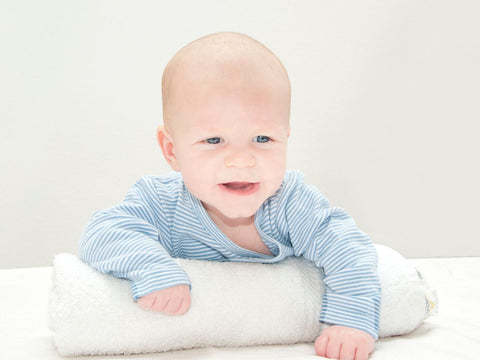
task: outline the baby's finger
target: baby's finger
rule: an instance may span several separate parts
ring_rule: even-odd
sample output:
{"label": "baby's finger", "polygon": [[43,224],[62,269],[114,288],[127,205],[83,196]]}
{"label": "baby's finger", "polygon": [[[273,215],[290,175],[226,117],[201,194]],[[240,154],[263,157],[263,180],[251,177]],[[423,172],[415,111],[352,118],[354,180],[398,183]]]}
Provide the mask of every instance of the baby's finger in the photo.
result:
{"label": "baby's finger", "polygon": [[315,344],[315,350],[317,355],[319,356],[326,357],[326,349],[328,342],[328,336],[320,336],[316,339]]}
{"label": "baby's finger", "polygon": [[341,347],[341,343],[334,338],[329,338],[329,341],[326,350],[326,355],[328,358],[335,359],[339,359]]}
{"label": "baby's finger", "polygon": [[354,360],[356,351],[355,346],[349,345],[344,343],[341,348],[339,359],[342,360]]}
{"label": "baby's finger", "polygon": [[186,313],[189,309],[191,305],[191,299],[189,295],[183,297],[183,300],[176,314],[178,315],[182,315]]}
{"label": "baby's finger", "polygon": [[166,315],[177,315],[179,309],[182,303],[182,299],[183,298],[179,297],[172,296],[169,300],[168,304],[166,304],[164,311]]}
{"label": "baby's finger", "polygon": [[159,312],[165,312],[165,309],[168,304],[169,300],[169,298],[165,296],[157,296],[155,297],[155,301],[152,305],[152,311]]}
{"label": "baby's finger", "polygon": [[367,360],[369,357],[370,352],[368,348],[369,347],[359,345],[356,350],[355,360]]}
{"label": "baby's finger", "polygon": [[150,310],[154,301],[155,300],[149,297],[143,297],[138,300],[138,304],[142,309],[146,310]]}

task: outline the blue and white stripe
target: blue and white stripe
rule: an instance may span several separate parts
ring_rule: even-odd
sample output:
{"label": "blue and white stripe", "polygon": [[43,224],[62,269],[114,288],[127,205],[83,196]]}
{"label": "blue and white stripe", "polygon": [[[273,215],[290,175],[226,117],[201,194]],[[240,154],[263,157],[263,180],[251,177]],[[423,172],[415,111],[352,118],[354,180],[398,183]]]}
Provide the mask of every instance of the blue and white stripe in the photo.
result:
{"label": "blue and white stripe", "polygon": [[323,270],[326,289],[319,321],[327,323],[348,326],[366,331],[377,338],[379,324],[380,288],[377,272],[377,260],[375,248],[366,234],[359,230],[351,217],[342,209],[330,206],[328,202],[315,187],[304,184],[303,175],[296,171],[288,171],[280,189],[262,205],[255,215],[255,224],[262,239],[273,255],[260,254],[240,247],[228,239],[212,221],[199,201],[187,190],[179,173],[173,173],[163,176],[145,176],[130,188],[123,202],[104,210],[94,213],[83,232],[80,245],[80,258],[101,272],[132,281],[132,291],[134,300],[154,291],[181,284],[191,284],[187,274],[178,265],[174,258],[184,258],[219,261],[234,261],[272,263],[280,261],[289,256],[302,256],[312,261]]}

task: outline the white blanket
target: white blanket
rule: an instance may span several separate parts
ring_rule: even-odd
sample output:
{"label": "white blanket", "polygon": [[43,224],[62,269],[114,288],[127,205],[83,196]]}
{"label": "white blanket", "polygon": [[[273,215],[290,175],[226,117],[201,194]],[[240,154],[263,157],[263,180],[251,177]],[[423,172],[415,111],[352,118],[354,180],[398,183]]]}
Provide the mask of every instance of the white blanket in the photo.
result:
{"label": "white blanket", "polygon": [[[224,263],[177,259],[192,281],[192,305],[188,313],[180,317],[173,317],[145,311],[132,301],[129,282],[101,274],[84,264],[74,255],[63,254],[55,256],[53,286],[50,298],[50,324],[58,352],[62,355],[94,355],[157,352],[208,346],[241,346],[265,344],[289,344],[314,341],[321,331],[321,325],[318,321],[323,291],[321,272],[304,259],[290,258],[280,263],[271,265],[248,263]],[[382,287],[382,301],[380,327],[380,337],[407,333],[418,327],[437,307],[436,295],[419,276],[415,268],[394,250],[384,246],[377,246],[379,261],[379,274]]]}

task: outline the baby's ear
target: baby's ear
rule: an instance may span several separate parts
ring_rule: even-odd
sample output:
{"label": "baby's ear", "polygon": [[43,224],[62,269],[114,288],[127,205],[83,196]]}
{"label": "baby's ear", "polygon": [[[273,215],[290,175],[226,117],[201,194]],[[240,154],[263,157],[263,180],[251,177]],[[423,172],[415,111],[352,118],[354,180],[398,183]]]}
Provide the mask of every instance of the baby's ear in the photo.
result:
{"label": "baby's ear", "polygon": [[159,144],[164,156],[166,160],[170,166],[174,171],[179,171],[179,168],[175,154],[174,145],[171,136],[166,128],[162,125],[157,128],[157,140]]}

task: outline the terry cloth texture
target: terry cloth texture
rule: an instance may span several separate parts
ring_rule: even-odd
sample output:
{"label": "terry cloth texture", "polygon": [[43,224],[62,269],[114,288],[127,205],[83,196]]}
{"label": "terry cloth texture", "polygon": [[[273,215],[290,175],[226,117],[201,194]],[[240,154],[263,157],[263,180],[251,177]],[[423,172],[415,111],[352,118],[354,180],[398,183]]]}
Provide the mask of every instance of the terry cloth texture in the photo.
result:
{"label": "terry cloth texture", "polygon": [[[64,356],[77,355],[97,355],[157,352],[211,346],[244,346],[268,344],[289,344],[314,341],[321,331],[323,326],[318,320],[322,307],[322,297],[324,290],[321,272],[311,262],[294,256],[275,264],[216,262],[181,259],[176,260],[188,274],[192,283],[192,306],[185,315],[172,317],[143,310],[132,300],[130,282],[102,274],[80,261],[74,254],[60,254],[55,257],[53,285],[50,300],[50,325],[59,354]],[[379,335],[383,337],[411,332],[437,308],[436,294],[420,276],[414,267],[398,253],[388,247],[377,245],[379,278],[382,286],[382,297]]]}

